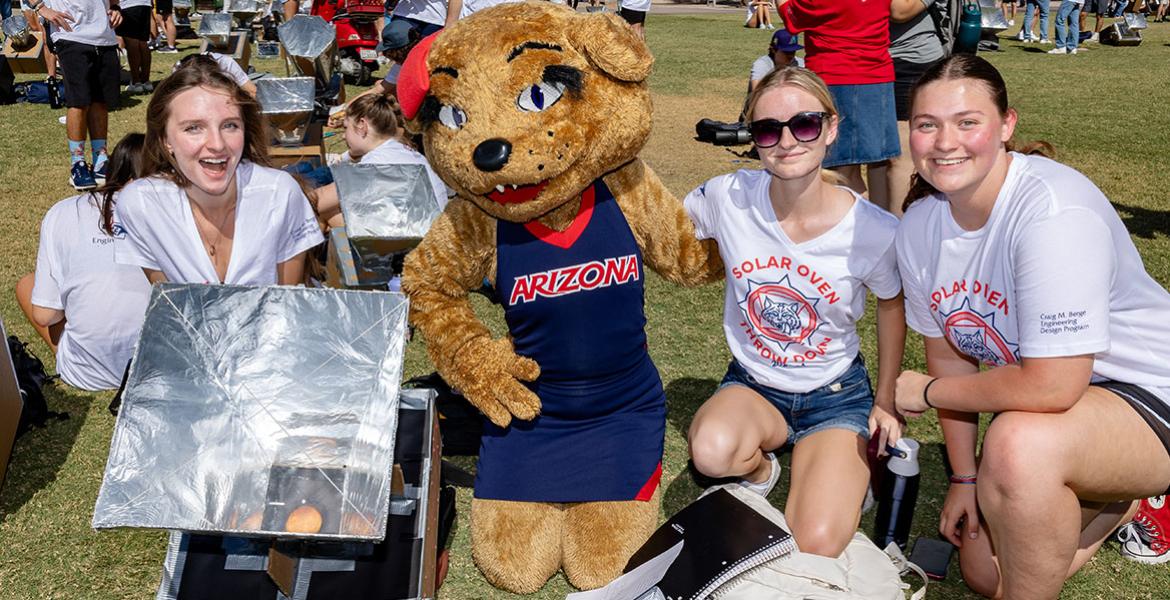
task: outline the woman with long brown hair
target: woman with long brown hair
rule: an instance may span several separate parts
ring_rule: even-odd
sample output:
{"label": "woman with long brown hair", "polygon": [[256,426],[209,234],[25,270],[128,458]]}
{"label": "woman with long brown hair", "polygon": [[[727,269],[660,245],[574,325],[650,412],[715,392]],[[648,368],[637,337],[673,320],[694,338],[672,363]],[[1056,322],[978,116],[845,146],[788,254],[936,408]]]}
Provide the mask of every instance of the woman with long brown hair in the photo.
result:
{"label": "woman with long brown hair", "polygon": [[313,210],[297,182],[285,172],[268,167],[265,126],[256,100],[247,94],[207,56],[193,58],[160,83],[148,107],[142,178],[124,189],[117,208],[117,221],[126,234],[114,244],[118,262],[141,267],[151,281],[228,283],[246,285],[299,284],[303,278],[307,250],[323,241]]}
{"label": "woman with long brown hair", "polygon": [[[896,404],[900,413],[915,417],[932,408],[938,412],[953,475],[940,520],[940,531],[958,547],[964,582],[982,595],[1011,598],[1056,598],[1065,580],[1091,558],[1109,534],[1130,515],[1146,525],[1158,556],[1145,556],[1148,563],[1166,559],[1168,515],[1162,503],[1134,500],[1165,492],[1170,482],[1170,296],[1148,273],[1122,221],[1100,190],[1078,171],[1047,158],[1010,151],[1018,114],[1009,107],[1005,81],[990,63],[973,55],[954,55],[926,72],[912,90],[910,149],[918,175],[896,240],[909,326],[925,337],[927,374],[905,371],[897,380]],[[980,412],[996,414],[982,439],[982,455],[976,457]]]}

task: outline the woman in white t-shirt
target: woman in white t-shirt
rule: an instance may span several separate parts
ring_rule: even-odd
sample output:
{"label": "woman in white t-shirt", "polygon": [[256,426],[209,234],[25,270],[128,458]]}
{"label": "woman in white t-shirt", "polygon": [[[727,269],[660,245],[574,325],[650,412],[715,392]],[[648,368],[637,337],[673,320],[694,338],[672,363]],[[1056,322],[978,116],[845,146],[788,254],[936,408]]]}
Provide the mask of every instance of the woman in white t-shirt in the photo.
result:
{"label": "woman in white t-shirt", "polygon": [[56,369],[63,381],[76,388],[93,391],[117,388],[133,352],[151,289],[139,269],[116,264],[112,245],[121,232],[114,226],[112,213],[120,190],[138,174],[144,135],[136,133],[125,136],[113,149],[106,184],[94,192],[65,199],[51,207],[42,221],[35,274],[26,275],[16,286],[18,302],[28,318],[56,355]]}
{"label": "woman in white t-shirt", "polygon": [[307,250],[324,241],[314,212],[297,182],[287,173],[267,167],[265,127],[257,103],[211,61],[192,61],[161,82],[148,107],[146,139],[143,160],[143,178],[124,188],[117,207],[117,220],[126,234],[114,243],[117,262],[141,267],[152,282],[223,283],[243,285],[302,284]]}
{"label": "woman in white t-shirt", "polygon": [[[1170,294],[1148,275],[1123,223],[1100,190],[1079,172],[1049,159],[1009,151],[1017,115],[1008,105],[1004,81],[992,65],[974,55],[954,55],[926,72],[911,91],[910,148],[919,178],[896,240],[909,325],[924,336],[928,374],[906,371],[897,379],[897,410],[910,417],[937,408],[953,473],[940,521],[940,531],[959,548],[963,579],[972,589],[987,596],[1057,598],[1065,580],[1090,558],[1108,535],[1140,506],[1134,499],[1164,493],[1170,483]],[[1167,513],[1161,502],[1143,502],[1135,520],[1149,529],[1155,554],[1136,558],[1150,563],[1165,559]],[[980,413],[996,413],[983,438],[981,458],[976,456]]]}
{"label": "woman in white t-shirt", "polygon": [[[430,181],[436,204],[441,211],[445,207],[448,199],[448,189],[431,167],[425,156],[403,143],[400,138],[406,133],[399,125],[401,117],[397,99],[388,94],[373,93],[360,96],[349,103],[344,120],[344,135],[349,149],[342,156],[342,160],[366,164],[392,165],[397,164],[416,164],[424,167]],[[322,220],[335,227],[344,225],[335,183],[320,187],[316,192],[318,213]]]}
{"label": "woman in white t-shirt", "polygon": [[[866,442],[874,435],[882,451],[901,436],[901,424],[894,413],[893,392],[903,350],[905,327],[893,242],[898,220],[845,187],[834,184],[837,176],[820,169],[826,149],[836,139],[838,115],[824,82],[810,71],[792,66],[774,71],[759,83],[749,103],[747,119],[764,171],[743,170],[711,179],[683,201],[700,237],[717,240],[726,275],[724,330],[733,358],[719,390],[696,412],[688,437],[695,468],[709,477],[742,477],[745,486],[767,496],[781,473],[772,451],[792,444],[792,480],[785,511],[798,545],[804,552],[837,557],[855,533],[870,475],[866,457]],[[878,385],[876,400],[859,349],[858,325],[870,290],[878,297]]]}

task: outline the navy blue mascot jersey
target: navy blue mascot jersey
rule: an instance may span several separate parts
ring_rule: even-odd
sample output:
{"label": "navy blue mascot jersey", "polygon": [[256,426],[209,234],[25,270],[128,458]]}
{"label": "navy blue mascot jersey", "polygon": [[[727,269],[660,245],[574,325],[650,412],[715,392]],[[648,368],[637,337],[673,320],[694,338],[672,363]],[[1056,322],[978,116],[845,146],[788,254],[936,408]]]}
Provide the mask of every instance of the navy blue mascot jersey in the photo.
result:
{"label": "navy blue mascot jersey", "polygon": [[476,498],[524,501],[559,502],[649,500],[660,478],[665,424],[665,398],[660,377],[647,352],[645,330],[643,257],[620,207],[605,184],[599,180],[583,192],[580,212],[567,231],[556,232],[534,221],[523,225],[499,220],[497,228],[498,263],[496,285],[517,354],[536,360],[542,375],[529,386],[542,402],[541,414],[532,421],[514,419],[508,428],[500,428],[485,420],[475,487]]}

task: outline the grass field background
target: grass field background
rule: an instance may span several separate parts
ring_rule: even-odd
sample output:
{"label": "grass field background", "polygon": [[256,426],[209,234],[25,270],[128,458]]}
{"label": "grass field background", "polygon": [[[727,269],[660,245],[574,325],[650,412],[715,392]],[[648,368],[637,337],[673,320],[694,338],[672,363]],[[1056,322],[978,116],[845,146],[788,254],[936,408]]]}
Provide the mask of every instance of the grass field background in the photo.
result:
{"label": "grass field background", "polygon": [[[1164,286],[1170,284],[1170,182],[1166,162],[1170,127],[1170,25],[1152,24],[1139,48],[1098,47],[1076,56],[1051,56],[1041,53],[1050,47],[1004,41],[1001,52],[982,54],[1000,68],[1008,82],[1011,104],[1020,111],[1019,140],[1045,139],[1057,147],[1057,158],[1086,173],[1114,203],[1129,228],[1151,274]],[[70,412],[70,419],[27,434],[17,443],[0,500],[0,599],[143,599],[153,597],[164,549],[164,533],[149,531],[94,531],[88,526],[105,463],[114,419],[104,410],[111,395],[82,393],[60,384],[46,390],[51,409]],[[708,177],[756,164],[692,140],[694,123],[702,117],[733,121],[741,107],[750,63],[765,50],[771,32],[742,29],[740,16],[651,16],[646,31],[657,62],[650,82],[655,101],[654,130],[643,156],[679,198]],[[729,357],[721,331],[722,284],[685,291],[649,276],[647,290],[649,345],[666,387],[669,406],[664,473],[664,516],[677,511],[701,492],[687,472],[684,434],[697,406],[713,392]],[[25,322],[10,292],[16,280],[34,267],[39,221],[47,208],[68,194],[64,129],[56,120],[63,113],[38,104],[0,107],[0,297],[0,309],[9,332],[33,342],[32,347],[52,367],[48,351]],[[1081,599],[1170,598],[1170,568],[1126,562],[1109,543],[1066,587],[1063,597]],[[934,535],[945,488],[939,430],[932,417],[911,423],[908,434],[924,442],[922,486],[913,535]],[[451,599],[510,598],[485,582],[471,561],[469,547],[469,490],[460,490],[458,524],[453,536],[451,570],[439,597]],[[111,115],[111,143],[126,133],[143,130],[147,97],[124,97],[124,107]],[[929,598],[969,598],[954,566],[947,581],[931,587]],[[407,376],[430,372],[421,345],[416,341],[407,348]],[[533,598],[561,598],[573,589],[558,575]],[[905,367],[924,368],[920,338],[910,335]],[[874,356],[873,318],[870,313],[864,322],[863,350]],[[155,55],[156,81],[176,57]],[[490,307],[480,305],[481,314],[500,332],[500,318]],[[786,489],[786,477],[770,499],[782,507]],[[284,73],[275,62],[256,62],[258,68]],[[329,140],[331,151],[341,151],[339,135]],[[861,521],[867,532],[872,523],[872,512]],[[471,469],[472,462],[460,459],[456,463]]]}

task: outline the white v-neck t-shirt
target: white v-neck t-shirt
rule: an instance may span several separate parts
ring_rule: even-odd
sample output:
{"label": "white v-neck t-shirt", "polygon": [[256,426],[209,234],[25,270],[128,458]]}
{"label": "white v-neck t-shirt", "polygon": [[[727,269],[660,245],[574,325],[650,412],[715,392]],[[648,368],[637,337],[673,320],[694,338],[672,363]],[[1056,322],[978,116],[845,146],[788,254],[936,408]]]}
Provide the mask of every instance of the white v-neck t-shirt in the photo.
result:
{"label": "white v-neck t-shirt", "polygon": [[56,368],[63,381],[74,387],[91,391],[117,389],[133,352],[150,294],[150,285],[140,269],[115,263],[113,244],[121,232],[115,228],[115,238],[100,229],[101,215],[96,198],[87,194],[64,199],[50,208],[42,221],[34,284],[31,300],[35,306],[64,311],[66,320],[58,345]]}
{"label": "white v-neck t-shirt", "polygon": [[1023,357],[1055,357],[1093,354],[1093,381],[1107,379],[1142,386],[1170,404],[1170,294],[1145,271],[1140,255],[1115,209],[1093,183],[1078,171],[1050,159],[1013,153],[1007,175],[987,222],[978,231],[965,231],[955,221],[946,198],[934,194],[918,201],[904,215],[897,237],[898,260],[904,284],[908,326],[927,337],[946,337],[959,351],[990,367],[1016,363]]}
{"label": "white v-neck t-shirt", "polygon": [[[237,204],[235,215],[235,235],[225,280],[226,284],[263,286],[277,284],[277,265],[323,242],[316,216],[296,181],[286,172],[242,161],[236,170]],[[161,271],[170,282],[195,283],[219,283],[218,276],[201,238],[186,193],[171,181],[158,176],[134,181],[121,192],[116,209],[117,222],[125,232],[125,237],[115,240],[115,258],[118,263]]]}
{"label": "white v-neck t-shirt", "polygon": [[854,204],[839,222],[820,236],[798,244],[789,239],[779,224],[767,192],[771,175],[764,170],[743,170],[713,178],[687,196],[683,203],[695,226],[698,239],[716,239],[725,267],[726,285],[723,327],[729,348],[736,360],[760,383],[787,392],[804,393],[829,384],[845,372],[859,352],[860,340],[855,327],[863,314],[868,289],[880,298],[895,298],[901,289],[894,247],[897,218],[854,193]]}

